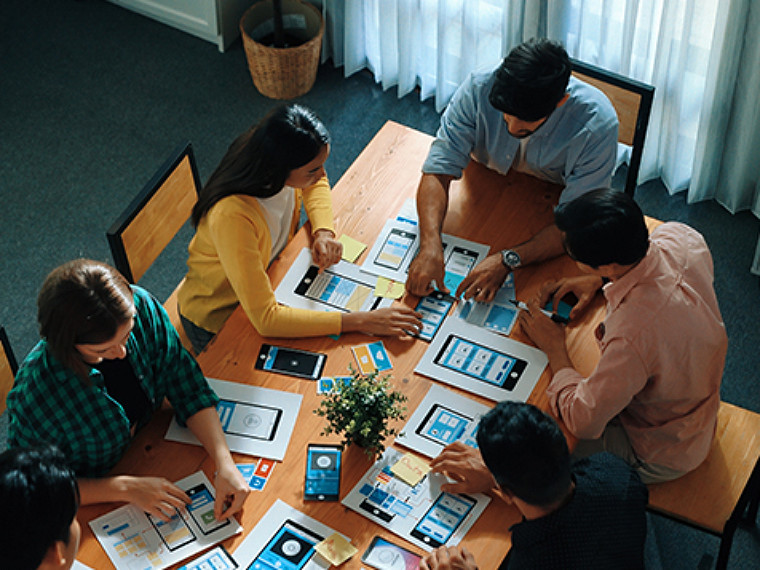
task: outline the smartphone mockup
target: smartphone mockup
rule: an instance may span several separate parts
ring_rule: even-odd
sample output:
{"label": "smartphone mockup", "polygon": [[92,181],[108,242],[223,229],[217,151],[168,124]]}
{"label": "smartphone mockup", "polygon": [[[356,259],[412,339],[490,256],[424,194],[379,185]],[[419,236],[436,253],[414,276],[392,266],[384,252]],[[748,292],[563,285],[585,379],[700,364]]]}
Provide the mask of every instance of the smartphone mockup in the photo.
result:
{"label": "smartphone mockup", "polygon": [[282,525],[252,563],[248,566],[248,570],[270,570],[274,569],[291,570],[299,570],[304,567],[315,553],[315,545],[322,541],[323,537],[317,535],[310,530],[294,521],[288,519]]}
{"label": "smartphone mockup", "polygon": [[320,378],[326,361],[326,355],[322,353],[317,353],[298,349],[276,346],[268,344],[262,344],[255,366],[256,369],[313,380]]}
{"label": "smartphone mockup", "polygon": [[421,560],[420,556],[379,536],[375,536],[372,542],[362,557],[362,562],[369,566],[378,570],[416,570]]}
{"label": "smartphone mockup", "polygon": [[415,309],[418,312],[422,314],[422,328],[418,334],[413,335],[425,341],[430,342],[440,327],[455,300],[453,296],[435,290],[434,292],[420,299]]}
{"label": "smartphone mockup", "polygon": [[335,445],[327,445],[309,444],[307,448],[304,494],[304,500],[327,501],[338,501],[340,492],[341,458],[340,446]]}
{"label": "smartphone mockup", "polygon": [[462,494],[455,495],[447,493],[441,493],[427,512],[410,533],[413,537],[435,548],[445,544],[465,519],[476,503],[472,498]]}

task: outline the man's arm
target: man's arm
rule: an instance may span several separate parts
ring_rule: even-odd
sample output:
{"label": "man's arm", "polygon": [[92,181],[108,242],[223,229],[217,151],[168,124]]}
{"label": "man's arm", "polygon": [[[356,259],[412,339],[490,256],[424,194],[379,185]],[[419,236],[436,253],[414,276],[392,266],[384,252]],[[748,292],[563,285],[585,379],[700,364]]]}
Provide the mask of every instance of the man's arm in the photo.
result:
{"label": "man's arm", "polygon": [[[508,274],[509,270],[502,262],[500,251],[489,256],[474,268],[462,282],[456,292],[457,296],[464,295],[465,299],[475,298],[478,302],[491,302],[503,284]],[[565,253],[560,230],[555,225],[551,224],[538,232],[533,238],[519,245],[513,247],[520,257],[522,266],[538,263],[558,256]]]}
{"label": "man's arm", "polygon": [[431,283],[434,279],[439,290],[448,292],[444,284],[444,264],[441,234],[442,225],[448,206],[448,194],[450,184],[454,177],[449,175],[423,173],[417,192],[417,205],[420,236],[420,248],[418,254],[409,267],[409,274],[406,285],[408,290],[414,295],[421,296],[427,295],[433,291]]}

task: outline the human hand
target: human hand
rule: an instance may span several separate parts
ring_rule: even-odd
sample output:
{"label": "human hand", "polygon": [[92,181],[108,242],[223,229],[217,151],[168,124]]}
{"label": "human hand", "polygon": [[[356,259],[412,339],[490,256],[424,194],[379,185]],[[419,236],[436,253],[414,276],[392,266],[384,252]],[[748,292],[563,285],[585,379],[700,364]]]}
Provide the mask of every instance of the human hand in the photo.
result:
{"label": "human hand", "polygon": [[456,483],[447,483],[441,486],[443,491],[454,493],[473,493],[489,491],[497,487],[496,481],[486,466],[479,451],[460,442],[454,442],[444,448],[440,455],[432,460],[430,464],[433,472],[442,473],[457,481]]}
{"label": "human hand", "polygon": [[584,311],[594,298],[596,294],[602,286],[602,282],[601,278],[595,275],[583,275],[578,277],[564,278],[558,281],[548,282],[544,284],[538,294],[536,301],[540,307],[545,306],[548,301],[552,299],[553,310],[556,311],[559,303],[566,295],[572,293],[578,300],[572,309],[569,316],[571,320]]}
{"label": "human hand", "polygon": [[251,490],[240,472],[234,464],[226,464],[218,469],[215,478],[214,483],[216,494],[214,510],[214,514],[217,520],[221,520],[237,513],[242,507]]}
{"label": "human hand", "polygon": [[320,271],[340,261],[343,250],[343,244],[336,239],[333,231],[321,229],[314,233],[312,246],[311,250],[313,263],[317,265]]}
{"label": "human hand", "polygon": [[478,570],[474,557],[464,546],[459,550],[454,547],[441,546],[430,553],[420,562],[419,567],[422,570]]}
{"label": "human hand", "polygon": [[361,323],[357,324],[353,330],[359,330],[366,333],[379,336],[395,336],[399,337],[406,336],[411,333],[416,333],[420,331],[422,327],[421,314],[402,304],[394,304],[393,306],[362,313],[353,313],[349,315],[344,315],[344,319],[348,318],[352,315],[360,315],[364,317]]}
{"label": "human hand", "polygon": [[488,302],[492,301],[498,291],[504,283],[509,271],[502,262],[500,253],[489,256],[474,268],[458,287],[456,293],[456,298],[463,294],[465,299],[473,298],[475,301],[484,302]]}
{"label": "human hand", "polygon": [[175,510],[190,504],[191,500],[184,491],[164,478],[160,477],[128,477],[124,479],[126,495],[130,502],[147,513],[163,521],[167,522],[175,514]]}
{"label": "human hand", "polygon": [[573,367],[565,346],[565,327],[553,321],[541,311],[540,307],[534,298],[528,305],[528,310],[519,312],[518,321],[526,334],[539,348],[547,354],[552,368],[555,373],[563,367]]}
{"label": "human hand", "polygon": [[426,250],[420,249],[416,257],[410,264],[406,284],[407,291],[416,296],[424,296],[430,294],[435,290],[431,283],[435,281],[438,290],[444,293],[450,293],[444,282],[445,270],[444,265],[443,252],[441,248],[430,248]]}

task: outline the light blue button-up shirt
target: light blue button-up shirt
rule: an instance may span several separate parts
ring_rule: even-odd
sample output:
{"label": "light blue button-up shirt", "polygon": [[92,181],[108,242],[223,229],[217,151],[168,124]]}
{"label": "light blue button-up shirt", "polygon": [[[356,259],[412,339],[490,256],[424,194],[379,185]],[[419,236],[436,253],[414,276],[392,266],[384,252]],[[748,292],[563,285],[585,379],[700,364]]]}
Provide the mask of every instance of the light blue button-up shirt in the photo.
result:
{"label": "light blue button-up shirt", "polygon": [[[570,96],[527,141],[524,152],[525,166],[533,175],[565,186],[560,198],[560,203],[566,202],[591,190],[609,186],[616,163],[617,153],[618,119],[613,106],[601,91],[571,76],[567,91]],[[493,81],[493,72],[472,73],[457,90],[442,117],[441,124],[422,169],[424,173],[451,175],[458,179],[471,158],[502,174],[510,169],[520,148],[520,140],[509,134],[502,112],[493,107],[487,98]]]}

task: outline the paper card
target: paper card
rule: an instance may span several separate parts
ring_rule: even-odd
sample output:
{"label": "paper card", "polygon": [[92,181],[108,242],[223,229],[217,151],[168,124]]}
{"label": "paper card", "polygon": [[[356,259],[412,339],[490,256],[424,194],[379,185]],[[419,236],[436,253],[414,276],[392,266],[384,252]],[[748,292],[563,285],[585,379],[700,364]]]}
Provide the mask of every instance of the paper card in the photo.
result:
{"label": "paper card", "polygon": [[338,376],[336,377],[324,377],[319,380],[318,381],[316,386],[317,394],[324,394],[332,392],[335,388],[336,384],[341,382],[345,385],[349,385],[353,377],[349,376]]}
{"label": "paper card", "polygon": [[203,555],[186,564],[179,568],[179,570],[235,570],[238,566],[227,551],[222,546],[218,546]]}
{"label": "paper card", "polygon": [[367,247],[367,245],[343,233],[337,240],[343,244],[343,249],[342,258],[349,262],[354,263]]}
{"label": "paper card", "polygon": [[261,459],[259,462],[255,472],[256,476],[267,478],[269,477],[273,468],[274,468],[275,462],[271,460],[267,459]]}
{"label": "paper card", "polygon": [[366,375],[371,373],[376,370],[380,372],[391,369],[392,365],[386,350],[381,340],[374,343],[352,347],[352,351],[361,372]]}
{"label": "paper card", "polygon": [[404,283],[395,281],[379,275],[375,288],[374,295],[380,297],[394,299],[398,299],[402,297],[405,291],[405,287]]}
{"label": "paper card", "polygon": [[244,478],[250,485],[250,481],[254,474],[256,467],[256,463],[250,464],[236,464],[236,466]]}
{"label": "paper card", "polygon": [[359,551],[342,536],[336,532],[316,545],[315,550],[322,556],[331,562],[333,565],[338,566],[353,556]]}
{"label": "paper card", "polygon": [[413,488],[431,469],[427,462],[408,452],[396,463],[391,468],[391,472]]}

